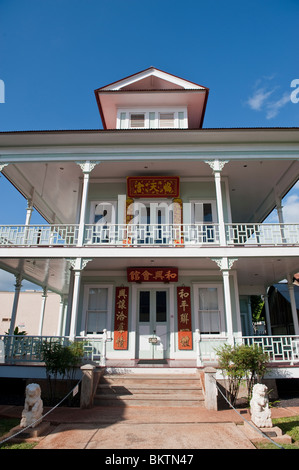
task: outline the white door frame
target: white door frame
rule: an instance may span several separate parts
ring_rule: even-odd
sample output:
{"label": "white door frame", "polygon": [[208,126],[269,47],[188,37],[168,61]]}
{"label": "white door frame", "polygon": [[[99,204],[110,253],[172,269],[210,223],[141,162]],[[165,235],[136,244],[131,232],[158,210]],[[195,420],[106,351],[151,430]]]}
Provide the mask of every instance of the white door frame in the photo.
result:
{"label": "white door frame", "polygon": [[174,352],[175,330],[175,320],[176,316],[174,312],[174,292],[175,292],[173,284],[157,283],[152,283],[148,282],[143,284],[132,284],[132,329],[134,330],[135,336],[132,340],[134,339],[134,357],[137,358],[140,352],[137,349],[137,343],[139,344],[137,335],[139,318],[138,320],[138,293],[140,290],[155,289],[160,290],[158,289],[168,290],[168,300],[169,322],[169,359],[173,358]]}

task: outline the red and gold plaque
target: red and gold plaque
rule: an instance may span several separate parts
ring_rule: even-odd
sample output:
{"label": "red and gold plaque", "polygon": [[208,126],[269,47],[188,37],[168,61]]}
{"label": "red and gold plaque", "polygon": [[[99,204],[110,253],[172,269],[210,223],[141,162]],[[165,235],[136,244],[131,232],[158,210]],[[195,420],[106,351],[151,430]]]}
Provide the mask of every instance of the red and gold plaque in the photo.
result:
{"label": "red and gold plaque", "polygon": [[175,177],[169,176],[170,177],[142,176],[135,177],[127,177],[127,198],[175,198],[179,197],[179,177]]}
{"label": "red and gold plaque", "polygon": [[128,347],[128,316],[129,294],[129,287],[116,287],[115,311],[114,334],[114,349],[119,350],[126,350]]}
{"label": "red and gold plaque", "polygon": [[190,287],[182,286],[184,287],[177,287],[177,299],[178,321],[178,348],[181,350],[192,350],[192,333],[191,310],[191,302]]}

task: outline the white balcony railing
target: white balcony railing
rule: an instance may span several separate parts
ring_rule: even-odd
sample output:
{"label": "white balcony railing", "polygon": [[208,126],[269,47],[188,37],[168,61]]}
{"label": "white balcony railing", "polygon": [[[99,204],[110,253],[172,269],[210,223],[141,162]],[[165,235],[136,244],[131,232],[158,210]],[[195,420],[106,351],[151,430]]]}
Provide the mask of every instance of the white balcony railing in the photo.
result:
{"label": "white balcony railing", "polygon": [[295,336],[289,335],[282,336],[276,335],[278,336],[247,336],[242,338],[243,343],[247,345],[256,345],[260,347],[264,352],[268,353],[269,358],[269,362],[274,363],[290,363],[292,366],[295,362],[299,363],[299,336]]}
{"label": "white balcony railing", "polygon": [[170,246],[190,244],[196,245],[211,244],[209,243],[219,244],[219,228],[217,224],[190,224],[186,225],[158,224],[115,224],[103,225],[91,224],[85,226],[85,244],[92,244],[129,245],[156,245],[163,245]]}
{"label": "white balcony railing", "polygon": [[45,246],[72,246],[77,244],[79,225],[65,225],[56,224],[52,225],[16,225],[10,226],[6,225],[0,226],[0,245],[11,246],[34,246],[38,245]]}
{"label": "white balcony railing", "polygon": [[235,224],[226,224],[226,239],[228,245],[299,245],[299,224],[259,224],[255,223],[247,224],[239,223]]}
{"label": "white balcony railing", "polygon": [[[42,346],[46,343],[50,343],[57,342],[63,345],[69,345],[71,341],[69,337],[47,336],[40,336],[0,335],[0,362],[12,364],[28,363],[26,364],[43,362],[42,353]],[[299,366],[299,336],[291,335],[286,336],[245,336],[239,339],[245,344],[259,346],[264,352],[268,353],[269,359],[269,363],[274,364],[282,363]],[[107,333],[104,329],[104,334],[97,338],[87,337],[76,337],[75,340],[83,342],[84,348],[84,359],[98,362],[104,366],[106,362],[106,345],[107,341],[112,341],[112,338],[107,338]],[[217,356],[216,351],[219,346],[223,345],[227,342],[227,338],[220,335],[203,335],[197,334],[196,343],[201,357],[203,361],[217,361]]]}
{"label": "white balcony railing", "polygon": [[[42,351],[44,346],[48,344],[58,343],[64,346],[68,346],[71,342],[69,337],[61,336],[39,336],[5,335],[0,335],[0,341],[3,345],[3,360],[2,362],[14,364],[21,363],[38,363],[43,362],[43,356]],[[107,340],[106,334],[99,338],[81,337],[76,337],[74,341],[79,341],[83,343],[84,357],[85,360],[96,360],[104,364],[106,355],[105,348],[105,343]]]}
{"label": "white balcony railing", "polygon": [[[203,246],[220,245],[219,224],[184,224],[180,225],[170,224],[109,224],[105,225],[87,224],[84,228],[84,245],[139,246]],[[76,246],[78,242],[79,225],[71,224],[65,225],[53,224],[51,225],[6,225],[0,226],[0,246]],[[225,225],[226,245],[231,246],[282,246],[299,245],[299,224],[256,224],[231,223]]]}

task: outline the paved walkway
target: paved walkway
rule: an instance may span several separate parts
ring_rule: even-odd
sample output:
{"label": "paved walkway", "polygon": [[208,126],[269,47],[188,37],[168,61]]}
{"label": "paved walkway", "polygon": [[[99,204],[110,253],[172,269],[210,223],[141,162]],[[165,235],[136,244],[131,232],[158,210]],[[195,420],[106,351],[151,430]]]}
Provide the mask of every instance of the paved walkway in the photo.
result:
{"label": "paved walkway", "polygon": [[[95,407],[91,409],[84,410],[77,408],[58,407],[44,418],[43,422],[51,423],[49,433],[38,438],[39,442],[35,449],[174,449],[178,450],[189,449],[256,449],[242,430],[244,419],[250,421],[249,411],[241,408],[237,413],[232,409],[220,411],[209,411],[204,408],[182,407],[132,407]],[[272,408],[272,418],[299,415],[299,406]],[[13,417],[20,418],[23,407],[0,405],[0,417]],[[48,412],[49,408],[44,408],[44,415]]]}

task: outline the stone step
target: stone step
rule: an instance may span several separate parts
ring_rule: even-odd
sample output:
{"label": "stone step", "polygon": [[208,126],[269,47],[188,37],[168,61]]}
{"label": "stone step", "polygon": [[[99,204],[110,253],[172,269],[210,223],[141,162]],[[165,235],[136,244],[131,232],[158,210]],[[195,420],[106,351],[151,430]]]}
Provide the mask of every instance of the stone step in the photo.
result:
{"label": "stone step", "polygon": [[114,395],[97,394],[94,398],[94,405],[99,406],[163,406],[161,407],[170,406],[170,407],[177,406],[182,407],[187,406],[191,406],[204,407],[204,397],[195,397],[191,398],[184,395],[154,395],[141,394],[125,395]]}
{"label": "stone step", "polygon": [[117,384],[100,384],[98,387],[98,391],[105,394],[111,393],[118,394],[125,391],[133,393],[138,393],[140,390],[143,393],[153,393],[153,392],[162,394],[169,393],[170,389],[173,392],[177,391],[182,392],[186,394],[196,394],[201,391],[201,387],[198,385],[178,385],[156,384]]}
{"label": "stone step", "polygon": [[201,383],[200,376],[175,376],[171,375],[167,377],[168,376],[150,375],[131,375],[105,375],[102,379],[102,383],[111,384],[126,384],[152,384],[157,383],[167,385],[181,384],[182,385],[197,385]]}
{"label": "stone step", "polygon": [[94,405],[115,406],[203,406],[204,400],[200,377],[196,374],[153,374],[155,373],[139,374],[136,373],[132,374],[107,374],[102,377],[97,389],[94,399]]}

